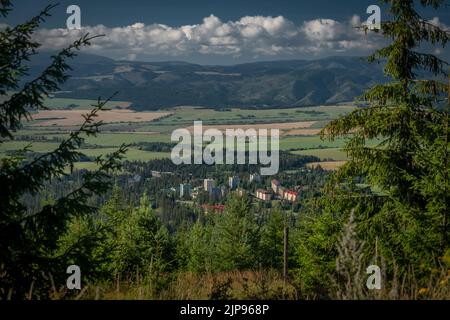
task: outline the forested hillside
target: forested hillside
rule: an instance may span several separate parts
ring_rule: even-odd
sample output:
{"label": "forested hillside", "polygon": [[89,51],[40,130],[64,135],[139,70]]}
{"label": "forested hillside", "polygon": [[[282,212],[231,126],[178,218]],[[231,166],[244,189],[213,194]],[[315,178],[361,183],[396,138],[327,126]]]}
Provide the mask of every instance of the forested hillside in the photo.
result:
{"label": "forested hillside", "polygon": [[[152,110],[177,106],[201,106],[215,108],[233,107],[256,108],[276,108],[321,105],[352,101],[356,97],[373,84],[384,80],[380,65],[368,65],[362,57],[334,57],[313,61],[304,60],[263,62],[230,66],[204,66],[180,62],[162,62],[158,63],[142,62],[118,61],[94,55],[81,54],[80,59],[73,60],[71,77],[61,88],[62,92],[56,97],[97,99],[98,95],[106,96],[112,92],[118,91],[117,99],[133,102],[132,108],[139,110]],[[44,53],[41,57],[32,59],[32,71],[37,72],[50,61],[49,54]]]}

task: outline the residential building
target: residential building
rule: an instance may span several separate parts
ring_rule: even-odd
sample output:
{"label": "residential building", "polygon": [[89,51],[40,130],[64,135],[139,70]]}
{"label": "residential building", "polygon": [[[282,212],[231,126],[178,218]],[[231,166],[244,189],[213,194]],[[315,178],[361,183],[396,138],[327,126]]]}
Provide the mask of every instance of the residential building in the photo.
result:
{"label": "residential building", "polygon": [[253,173],[255,174],[250,174],[250,178],[249,179],[250,183],[255,182],[261,182],[261,176],[257,173]]}
{"label": "residential building", "polygon": [[211,190],[210,195],[212,198],[217,200],[221,198],[221,188],[217,187],[213,187]]}
{"label": "residential building", "polygon": [[159,178],[161,177],[161,173],[160,171],[156,171],[152,170],[151,173],[152,177],[156,177]]}
{"label": "residential building", "polygon": [[277,193],[280,198],[282,199],[284,198],[284,194],[287,189],[285,187],[281,186],[279,186],[278,189],[278,193]]}
{"label": "residential building", "polygon": [[259,189],[257,190],[256,191],[256,197],[261,200],[266,201],[270,201],[272,198],[272,192],[267,190]]}
{"label": "residential building", "polygon": [[281,185],[279,181],[275,179],[274,178],[271,182],[271,186],[274,193],[277,194],[279,193],[279,188]]}
{"label": "residential building", "polygon": [[221,197],[224,198],[225,198],[228,192],[228,188],[224,185],[223,184],[220,188],[221,193]]}
{"label": "residential building", "polygon": [[204,179],[204,190],[207,192],[211,194],[212,190],[215,186],[215,181],[212,179]]}
{"label": "residential building", "polygon": [[284,192],[283,199],[285,199],[289,201],[293,202],[297,201],[299,193],[291,190],[285,190]]}
{"label": "residential building", "polygon": [[217,204],[213,205],[203,204],[202,207],[203,208],[205,213],[221,213],[224,211],[225,207],[225,206],[221,204]]}
{"label": "residential building", "polygon": [[229,184],[229,188],[231,189],[235,189],[238,185],[240,181],[239,177],[237,176],[232,176],[234,177],[229,177],[228,184]]}
{"label": "residential building", "polygon": [[180,184],[180,198],[189,197],[191,196],[192,192],[192,188],[190,184]]}

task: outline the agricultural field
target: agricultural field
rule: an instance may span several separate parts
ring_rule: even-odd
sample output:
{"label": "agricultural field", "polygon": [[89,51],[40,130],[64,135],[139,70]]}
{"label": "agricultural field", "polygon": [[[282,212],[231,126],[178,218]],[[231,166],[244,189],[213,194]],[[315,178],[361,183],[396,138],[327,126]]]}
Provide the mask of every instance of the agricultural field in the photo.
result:
{"label": "agricultural field", "polygon": [[340,167],[346,163],[346,161],[322,161],[320,162],[312,162],[307,164],[307,167],[310,168],[317,168],[319,167],[325,170],[333,171],[338,169]]}
{"label": "agricultural field", "polygon": [[[351,105],[324,106],[283,109],[269,109],[257,110],[235,109],[216,110],[193,107],[177,107],[168,111],[136,112],[128,108],[130,104],[122,101],[110,101],[107,106],[112,110],[102,111],[98,119],[106,123],[97,137],[87,137],[81,151],[88,157],[92,158],[109,153],[122,144],[131,144],[130,148],[126,156],[126,160],[138,160],[145,161],[157,158],[170,157],[170,152],[156,152],[144,150],[138,146],[143,143],[170,143],[171,131],[181,128],[192,129],[194,121],[203,121],[203,132],[209,128],[226,129],[280,129],[280,150],[289,151],[296,154],[317,156],[322,161],[337,161],[341,162],[347,160],[346,154],[340,149],[346,140],[324,141],[319,138],[320,130],[331,120],[348,113],[356,108]],[[33,121],[24,124],[24,128],[16,133],[17,140],[0,144],[0,156],[31,145],[31,151],[42,153],[50,151],[57,147],[60,141],[68,136],[69,132],[75,130],[82,120],[82,114],[86,114],[96,101],[80,99],[47,99],[46,104],[50,109],[33,114]],[[96,167],[94,162],[84,161],[77,164],[76,168],[91,169]]]}
{"label": "agricultural field", "polygon": [[317,128],[317,129],[312,128],[313,125],[317,124],[317,122],[315,122],[307,129],[294,129],[286,130],[283,132],[285,136],[304,136],[319,135],[321,131],[321,128]]}
{"label": "agricultural field", "polygon": [[[127,150],[127,159],[131,161],[146,161],[156,159],[168,158],[170,155],[169,153],[159,152],[154,152],[144,151],[131,147]],[[96,157],[109,154],[115,151],[117,148],[96,148],[94,149],[84,149],[82,150],[84,154],[90,157]]]}
{"label": "agricultural field", "polygon": [[[280,138],[280,150],[291,151],[300,150],[317,149],[321,149],[330,148],[334,149],[338,148],[342,146],[346,140],[341,138],[337,139],[333,141],[322,140],[319,136],[289,136]],[[305,152],[304,155],[312,155],[307,152]]]}
{"label": "agricultural field", "polygon": [[[221,131],[225,131],[227,129],[243,129],[241,130],[253,129],[257,130],[264,129],[270,130],[271,129],[277,129],[283,132],[285,131],[296,130],[302,129],[309,128],[317,122],[314,121],[301,121],[297,122],[292,122],[274,123],[266,124],[268,123],[254,124],[229,124],[213,125],[209,125],[203,126],[203,130],[212,129],[212,128],[217,129]],[[193,126],[186,128],[192,132],[193,130]]]}
{"label": "agricultural field", "polygon": [[[33,121],[32,126],[39,126],[47,127],[51,126],[74,126],[81,125],[84,121],[83,115],[86,115],[86,110],[42,110],[37,113],[32,115]],[[97,120],[102,121],[105,123],[121,123],[146,122],[150,122],[159,118],[172,114],[167,112],[136,112],[128,110],[100,110],[98,114]]]}
{"label": "agricultural field", "polygon": [[170,135],[160,134],[161,133],[151,134],[127,132],[123,132],[119,133],[102,133],[95,137],[87,137],[85,142],[92,145],[107,146],[112,147],[121,145],[122,144],[137,144],[143,142],[170,142]]}
{"label": "agricultural field", "polygon": [[0,146],[0,153],[4,153],[8,151],[16,151],[24,149],[26,147],[30,146],[32,151],[42,153],[50,151],[58,147],[59,143],[53,142],[42,142],[22,141],[7,141],[9,142],[1,143]]}
{"label": "agricultural field", "polygon": [[347,154],[339,148],[324,148],[320,149],[309,149],[292,151],[292,153],[302,155],[310,155],[315,156],[321,159],[322,161],[330,159],[341,161],[348,160]]}
{"label": "agricultural field", "polygon": [[[56,98],[48,98],[44,100],[44,105],[49,109],[74,110],[90,110],[93,106],[97,104],[98,100],[80,99]],[[121,101],[110,101],[105,104],[105,109],[125,109],[130,108],[131,102]]]}
{"label": "agricultural field", "polygon": [[202,120],[205,125],[212,124],[250,124],[263,123],[267,124],[272,123],[310,121],[319,121],[335,119],[340,115],[348,113],[356,108],[350,105],[339,105],[337,106],[327,106],[309,107],[282,109],[262,109],[258,110],[248,109],[226,109],[222,111],[210,109],[205,109],[190,107],[175,108],[173,115],[160,121],[161,124],[180,124],[179,127],[186,123],[191,124],[197,120]]}

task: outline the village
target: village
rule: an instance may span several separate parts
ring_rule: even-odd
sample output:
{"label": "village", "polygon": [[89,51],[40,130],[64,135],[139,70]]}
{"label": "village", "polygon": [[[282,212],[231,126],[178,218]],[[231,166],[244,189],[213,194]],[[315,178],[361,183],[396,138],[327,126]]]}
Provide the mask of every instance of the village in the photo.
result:
{"label": "village", "polygon": [[262,203],[270,204],[273,201],[284,201],[290,203],[298,202],[301,186],[297,186],[295,190],[284,187],[280,181],[276,179],[270,180],[270,188],[263,188],[261,175],[256,172],[242,178],[238,176],[229,176],[226,184],[218,184],[216,180],[211,178],[205,178],[200,186],[193,187],[191,183],[182,183],[177,187],[173,187],[169,190],[178,198],[180,202],[198,202],[206,213],[211,212],[222,212],[225,208],[224,202],[228,195],[233,192],[241,196],[245,194]]}

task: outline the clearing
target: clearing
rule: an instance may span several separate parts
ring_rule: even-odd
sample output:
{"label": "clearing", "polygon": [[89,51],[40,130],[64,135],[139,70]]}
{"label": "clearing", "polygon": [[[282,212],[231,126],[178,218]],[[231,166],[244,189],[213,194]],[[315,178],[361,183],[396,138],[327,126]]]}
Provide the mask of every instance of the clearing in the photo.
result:
{"label": "clearing", "polygon": [[[82,124],[84,120],[83,117],[87,112],[86,110],[42,110],[37,113],[32,115],[33,120],[37,121],[32,126],[73,126]],[[96,120],[101,120],[105,123],[126,122],[128,123],[133,122],[149,122],[172,114],[169,112],[136,112],[128,110],[103,110],[99,112]]]}
{"label": "clearing", "polygon": [[308,163],[306,166],[309,168],[315,168],[320,166],[322,169],[330,171],[334,171],[346,163],[346,161],[326,161],[322,162],[316,162]]}

